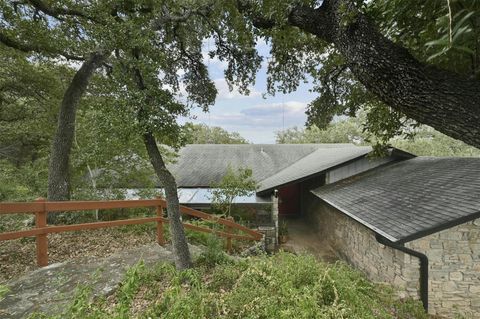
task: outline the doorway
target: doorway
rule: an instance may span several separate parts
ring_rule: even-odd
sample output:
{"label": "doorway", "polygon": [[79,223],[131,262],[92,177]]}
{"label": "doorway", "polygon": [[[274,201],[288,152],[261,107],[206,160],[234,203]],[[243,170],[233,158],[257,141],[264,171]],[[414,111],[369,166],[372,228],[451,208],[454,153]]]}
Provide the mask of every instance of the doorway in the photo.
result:
{"label": "doorway", "polygon": [[300,211],[300,184],[291,184],[278,189],[279,215],[286,216],[292,216],[299,215]]}

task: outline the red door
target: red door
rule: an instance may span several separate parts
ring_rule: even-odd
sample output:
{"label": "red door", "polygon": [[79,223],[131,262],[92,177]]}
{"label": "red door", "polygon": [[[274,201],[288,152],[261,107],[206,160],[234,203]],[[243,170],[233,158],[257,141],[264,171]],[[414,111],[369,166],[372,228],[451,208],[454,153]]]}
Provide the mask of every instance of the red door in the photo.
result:
{"label": "red door", "polygon": [[279,215],[289,215],[298,214],[300,211],[300,184],[291,184],[293,185],[288,185],[278,189],[279,203]]}

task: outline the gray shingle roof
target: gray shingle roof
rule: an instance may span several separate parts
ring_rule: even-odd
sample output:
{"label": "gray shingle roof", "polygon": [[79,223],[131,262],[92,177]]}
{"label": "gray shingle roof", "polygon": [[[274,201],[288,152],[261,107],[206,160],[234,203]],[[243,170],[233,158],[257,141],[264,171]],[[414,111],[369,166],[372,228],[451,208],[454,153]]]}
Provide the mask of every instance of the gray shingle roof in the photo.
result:
{"label": "gray shingle roof", "polygon": [[383,236],[394,242],[407,242],[476,218],[480,216],[480,158],[440,158],[418,157],[367,172],[311,191],[316,195],[341,211]]}
{"label": "gray shingle roof", "polygon": [[339,151],[343,155],[347,149],[356,154],[358,147],[348,144],[229,144],[192,144],[186,146],[179,150],[179,156],[176,163],[169,166],[176,178],[179,187],[208,187],[214,182],[219,182],[226,172],[229,165],[234,168],[243,167],[247,167],[252,169],[255,180],[259,182],[274,175],[289,166],[317,151],[328,152],[330,158]]}
{"label": "gray shingle roof", "polygon": [[369,146],[359,147],[350,144],[348,147],[332,148],[320,148],[306,156],[300,159],[291,165],[280,171],[274,175],[267,178],[260,183],[260,187],[258,191],[261,192],[305,178],[314,174],[316,174],[340,164],[344,163],[348,161],[368,154],[373,149]]}

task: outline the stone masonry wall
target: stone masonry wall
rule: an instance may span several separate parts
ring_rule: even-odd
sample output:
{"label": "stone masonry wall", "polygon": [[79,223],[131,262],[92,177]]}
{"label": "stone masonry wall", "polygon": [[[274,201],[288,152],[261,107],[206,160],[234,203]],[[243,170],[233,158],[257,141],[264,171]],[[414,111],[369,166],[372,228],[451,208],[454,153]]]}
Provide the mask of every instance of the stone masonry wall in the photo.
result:
{"label": "stone masonry wall", "polygon": [[[468,318],[480,318],[480,218],[472,221],[444,230],[405,244],[409,248],[424,253],[429,258],[429,313],[454,318],[458,315],[462,315]],[[399,288],[400,297],[410,296],[419,299],[419,262],[417,258],[378,243],[375,238],[374,232],[319,199],[312,196],[308,199],[307,210],[307,216],[318,229],[320,234],[325,237],[340,257],[364,273],[372,281],[389,283]]]}
{"label": "stone masonry wall", "polygon": [[319,231],[320,235],[325,237],[339,257],[364,273],[371,281],[389,283],[397,287],[401,298],[409,296],[419,298],[419,260],[402,252],[378,243],[375,238],[374,232],[340,212],[324,202],[318,199],[312,199],[309,204],[307,217],[315,224]]}
{"label": "stone masonry wall", "polygon": [[446,316],[453,317],[457,314],[463,315],[467,318],[480,318],[480,218],[472,221],[441,231],[406,244],[405,246],[423,253],[427,255],[429,260],[429,312]]}

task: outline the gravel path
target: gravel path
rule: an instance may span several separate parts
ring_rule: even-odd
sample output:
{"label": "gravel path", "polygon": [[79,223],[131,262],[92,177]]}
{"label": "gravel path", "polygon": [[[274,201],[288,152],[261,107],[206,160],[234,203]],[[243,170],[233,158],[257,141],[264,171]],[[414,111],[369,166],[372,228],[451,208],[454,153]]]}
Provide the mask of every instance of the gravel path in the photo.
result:
{"label": "gravel path", "polygon": [[306,252],[311,254],[318,258],[319,260],[327,262],[334,262],[338,259],[329,244],[325,241],[314,227],[302,218],[287,219],[288,231],[288,241],[280,247],[283,250],[295,253],[302,253]]}

